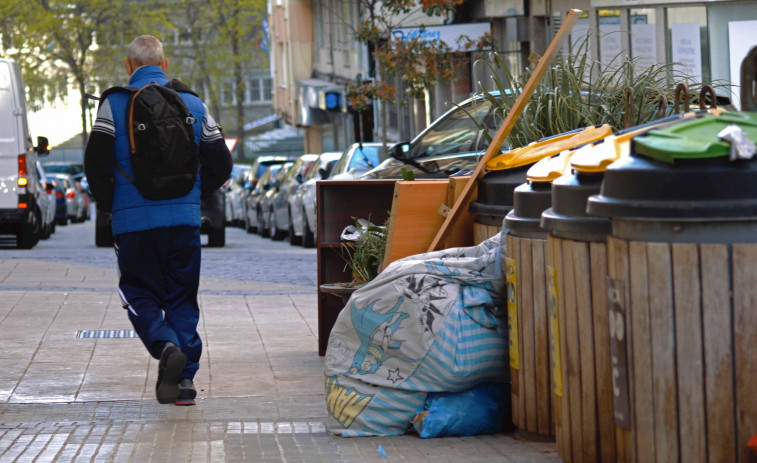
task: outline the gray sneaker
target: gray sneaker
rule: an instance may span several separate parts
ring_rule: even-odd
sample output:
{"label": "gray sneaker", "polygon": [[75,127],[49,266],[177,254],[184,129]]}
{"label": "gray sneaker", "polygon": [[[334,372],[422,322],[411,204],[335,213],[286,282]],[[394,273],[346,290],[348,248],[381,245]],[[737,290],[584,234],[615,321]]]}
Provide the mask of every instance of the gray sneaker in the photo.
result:
{"label": "gray sneaker", "polygon": [[180,405],[187,406],[195,405],[195,400],[197,392],[192,380],[184,378],[179,385],[179,389],[180,391],[178,397],[175,402],[176,405]]}
{"label": "gray sneaker", "polygon": [[171,342],[167,342],[162,352],[159,363],[158,379],[156,385],[156,395],[159,403],[164,404],[175,402],[178,397],[180,392],[179,385],[181,381],[181,374],[186,364],[187,359],[185,354],[175,345]]}

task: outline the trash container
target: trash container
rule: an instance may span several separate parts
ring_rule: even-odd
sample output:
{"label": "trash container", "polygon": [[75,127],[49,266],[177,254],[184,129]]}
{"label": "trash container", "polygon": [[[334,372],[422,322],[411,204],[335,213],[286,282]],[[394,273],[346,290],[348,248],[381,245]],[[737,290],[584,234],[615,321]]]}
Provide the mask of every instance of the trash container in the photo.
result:
{"label": "trash container", "polygon": [[606,167],[616,160],[629,154],[631,138],[651,129],[678,122],[682,119],[675,116],[627,129],[576,150],[570,159],[570,170],[552,182],[551,206],[541,214],[541,227],[550,232],[547,242],[548,309],[551,349],[554,359],[552,372],[556,422],[555,427],[558,453],[563,460],[569,463],[588,461],[616,462],[615,433],[613,421],[611,372],[606,290],[607,263],[606,254],[606,239],[612,227],[607,217],[593,217],[586,213],[587,200],[592,195],[599,193]]}
{"label": "trash container", "polygon": [[599,195],[589,197],[588,213],[611,218],[611,232],[607,245],[607,301],[618,461],[747,462],[753,458],[746,444],[757,430],[757,309],[757,159],[730,160],[730,144],[717,139],[721,130],[733,124],[745,130],[749,139],[757,141],[757,113],[727,113],[720,116],[707,116],[645,133],[632,139],[631,156],[618,160],[607,168]]}
{"label": "trash container", "polygon": [[611,128],[606,125],[582,130],[576,133],[568,140],[560,140],[556,146],[558,156],[541,159],[526,172],[528,181],[514,189],[514,207],[505,218],[503,226],[507,233],[506,240],[507,248],[504,265],[508,286],[508,314],[511,344],[510,352],[511,368],[513,421],[519,430],[552,437],[556,431],[551,388],[552,378],[547,306],[547,231],[540,227],[541,213],[551,205],[551,182],[560,176],[568,165],[572,148],[611,135]]}
{"label": "trash container", "polygon": [[494,234],[500,233],[502,228],[502,222],[507,213],[513,208],[513,193],[515,188],[526,181],[526,173],[531,164],[503,170],[493,170],[488,172],[478,180],[477,191],[477,199],[470,204],[469,211],[475,215],[473,236],[476,243],[480,242]]}

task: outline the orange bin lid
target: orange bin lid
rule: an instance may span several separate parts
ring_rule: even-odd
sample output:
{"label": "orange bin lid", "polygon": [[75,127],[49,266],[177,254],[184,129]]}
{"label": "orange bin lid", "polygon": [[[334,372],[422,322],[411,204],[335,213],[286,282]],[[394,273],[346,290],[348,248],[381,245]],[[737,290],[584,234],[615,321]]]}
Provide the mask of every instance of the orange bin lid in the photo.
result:
{"label": "orange bin lid", "polygon": [[599,126],[594,126],[542,139],[531,143],[523,147],[517,148],[497,156],[489,160],[486,165],[486,169],[491,171],[511,169],[535,163],[547,157],[553,156],[571,148],[602,139],[612,134],[612,128],[607,124]]}

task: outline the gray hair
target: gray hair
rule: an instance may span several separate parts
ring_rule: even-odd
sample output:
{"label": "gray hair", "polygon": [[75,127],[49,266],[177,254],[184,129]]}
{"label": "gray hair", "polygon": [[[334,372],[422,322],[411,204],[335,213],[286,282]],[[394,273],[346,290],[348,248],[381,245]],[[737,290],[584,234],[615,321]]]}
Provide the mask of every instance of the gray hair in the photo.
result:
{"label": "gray hair", "polygon": [[134,67],[138,67],[148,65],[162,65],[165,58],[164,55],[162,43],[154,37],[149,35],[143,35],[134,39],[129,45],[127,57]]}

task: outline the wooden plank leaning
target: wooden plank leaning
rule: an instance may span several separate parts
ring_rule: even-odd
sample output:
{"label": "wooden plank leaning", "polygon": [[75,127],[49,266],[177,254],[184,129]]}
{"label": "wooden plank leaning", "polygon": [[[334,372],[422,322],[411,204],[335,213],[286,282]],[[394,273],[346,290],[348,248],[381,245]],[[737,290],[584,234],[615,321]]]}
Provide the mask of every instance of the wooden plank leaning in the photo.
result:
{"label": "wooden plank leaning", "polygon": [[466,204],[472,189],[483,173],[486,162],[499,152],[502,145],[508,136],[549,67],[557,52],[562,38],[569,34],[582,12],[581,10],[571,9],[568,13],[563,23],[544,54],[539,61],[534,71],[489,145],[487,149],[446,218],[429,247],[428,251],[435,251],[439,249],[450,229],[450,225],[455,222],[457,218],[463,211],[462,205]]}

